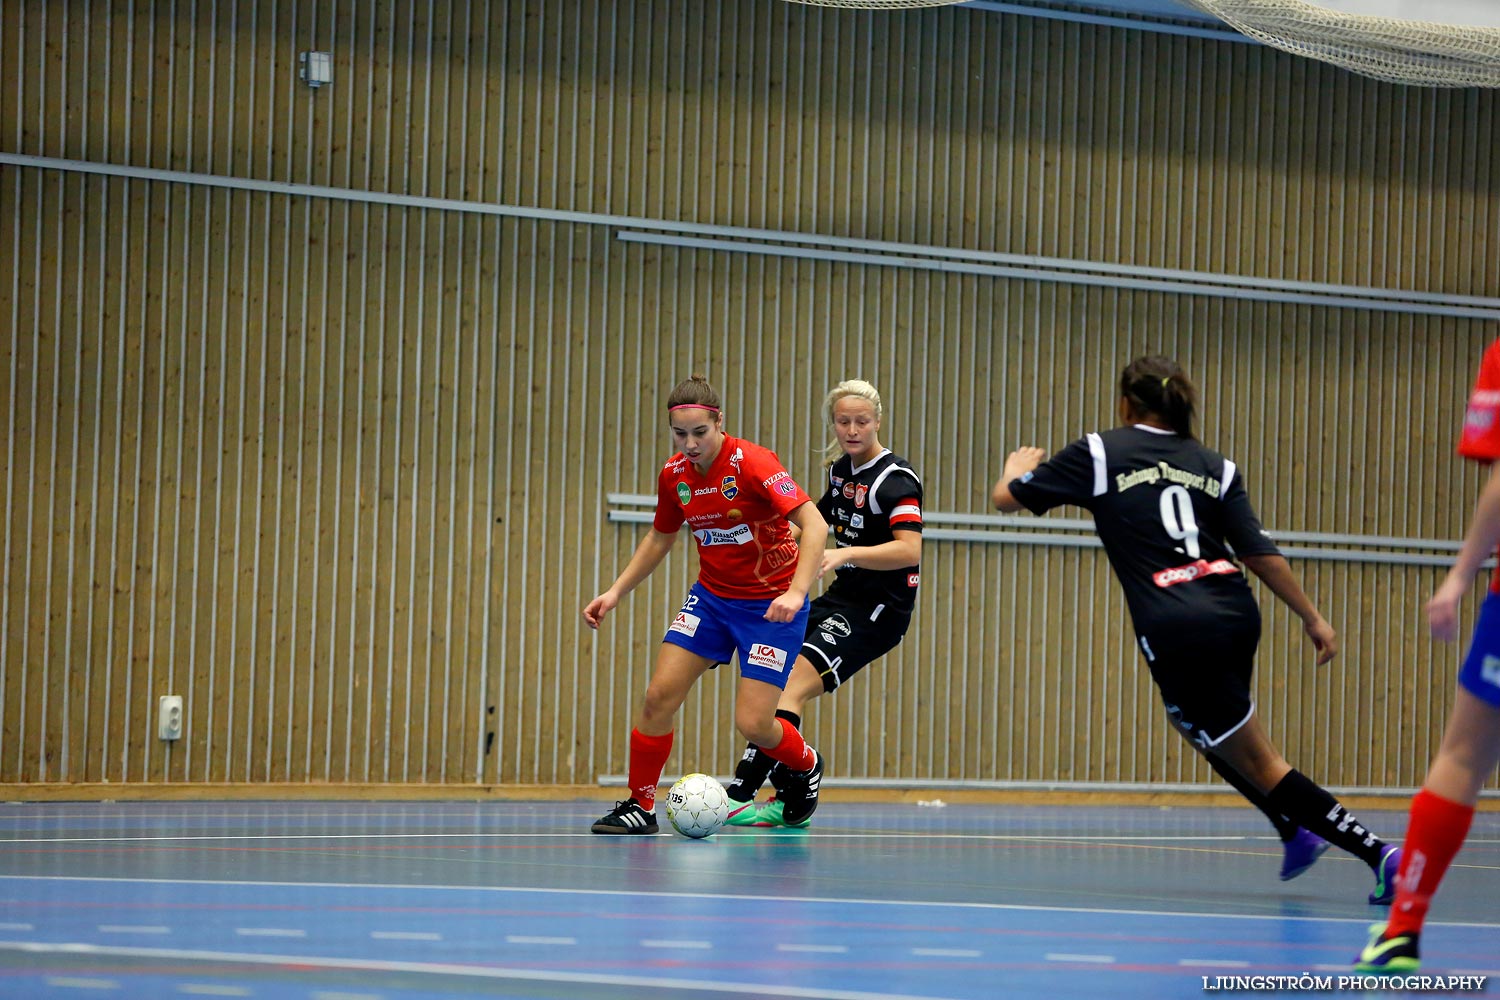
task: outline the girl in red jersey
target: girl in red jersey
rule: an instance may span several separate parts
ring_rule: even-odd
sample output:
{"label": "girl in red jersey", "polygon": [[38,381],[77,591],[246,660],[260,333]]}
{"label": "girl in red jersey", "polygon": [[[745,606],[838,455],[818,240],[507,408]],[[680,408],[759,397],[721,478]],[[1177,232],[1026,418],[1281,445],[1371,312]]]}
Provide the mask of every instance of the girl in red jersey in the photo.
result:
{"label": "girl in red jersey", "polygon": [[[1387,923],[1371,927],[1371,939],[1357,960],[1357,972],[1410,972],[1419,970],[1419,938],[1433,895],[1468,834],[1480,791],[1500,760],[1500,572],[1497,568],[1479,613],[1469,651],[1459,672],[1459,687],[1442,743],[1418,794],[1413,799],[1393,906]],[[1482,490],[1458,558],[1425,608],[1432,636],[1447,643],[1456,637],[1458,608],[1486,557],[1500,545],[1500,467],[1493,468]],[[1489,465],[1500,459],[1500,342],[1488,346],[1468,407],[1458,449],[1461,456]]]}
{"label": "girl in red jersey", "polygon": [[[679,449],[658,476],[658,501],[654,524],[612,586],[589,603],[582,613],[592,629],[659,565],[673,545],[683,523],[688,524],[699,547],[700,575],[665,635],[646,694],[631,733],[628,769],[630,796],[591,826],[600,834],[651,834],[658,831],[654,793],[671,750],[674,716],[698,676],[738,652],[741,676],[736,693],[735,720],[739,733],[788,770],[791,778],[783,795],[785,815],[801,820],[811,816],[817,803],[823,761],[792,723],[776,717],[776,707],[803,636],[809,607],[808,592],[821,566],[828,527],[809,497],[767,448],[724,434],[720,397],[703,377],[696,375],[676,385],[668,400],[669,425]],[[795,539],[789,525],[801,529]]]}

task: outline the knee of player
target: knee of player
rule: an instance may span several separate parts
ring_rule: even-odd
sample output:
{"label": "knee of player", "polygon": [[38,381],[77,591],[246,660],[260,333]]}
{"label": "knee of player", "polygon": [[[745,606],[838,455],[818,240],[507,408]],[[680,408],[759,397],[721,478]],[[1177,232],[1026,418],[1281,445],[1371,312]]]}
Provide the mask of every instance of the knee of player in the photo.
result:
{"label": "knee of player", "polygon": [[750,710],[742,706],[736,706],[735,724],[738,731],[749,743],[762,747],[769,747],[779,742],[780,730],[774,715],[768,716]]}

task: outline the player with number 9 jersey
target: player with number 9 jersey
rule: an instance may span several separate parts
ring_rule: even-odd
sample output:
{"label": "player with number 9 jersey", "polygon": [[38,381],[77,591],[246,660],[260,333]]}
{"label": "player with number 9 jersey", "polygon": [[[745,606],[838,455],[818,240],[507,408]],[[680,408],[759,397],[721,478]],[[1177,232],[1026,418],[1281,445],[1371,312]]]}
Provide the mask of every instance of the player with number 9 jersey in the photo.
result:
{"label": "player with number 9 jersey", "polygon": [[1302,874],[1331,842],[1365,861],[1377,877],[1371,903],[1390,903],[1400,850],[1379,840],[1326,791],[1290,766],[1269,741],[1251,698],[1253,660],[1261,630],[1260,612],[1237,559],[1253,572],[1301,618],[1321,665],[1337,655],[1337,635],[1302,589],[1290,566],[1260,526],[1237,466],[1193,437],[1196,392],[1178,364],[1162,356],[1147,356],[1132,361],[1121,374],[1118,410],[1123,427],[1086,435],[1046,462],[1040,448],[1022,448],[1010,455],[991,495],[997,509],[1041,514],[1061,504],[1075,504],[1092,512],[1097,532],[1123,589],[1142,651],[1172,722],[1219,774],[1266,815],[1284,841],[1283,880]]}

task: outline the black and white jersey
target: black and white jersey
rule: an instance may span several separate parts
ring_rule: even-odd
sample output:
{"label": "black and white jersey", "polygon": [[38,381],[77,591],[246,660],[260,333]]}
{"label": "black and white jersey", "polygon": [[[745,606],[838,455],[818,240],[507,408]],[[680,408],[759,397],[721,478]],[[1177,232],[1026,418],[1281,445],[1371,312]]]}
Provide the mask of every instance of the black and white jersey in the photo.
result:
{"label": "black and white jersey", "polygon": [[[921,532],[923,487],[917,474],[906,461],[885,448],[877,457],[855,469],[847,453],[829,467],[825,492],[816,507],[833,528],[837,547],[873,546],[894,540],[893,529]],[[893,570],[874,570],[855,567],[841,567],[826,593],[848,603],[874,605],[883,603],[895,611],[911,613],[919,581],[918,565]]]}
{"label": "black and white jersey", "polygon": [[1071,444],[1030,473],[1007,484],[1013,497],[1037,515],[1060,505],[1072,503],[1092,511],[1098,535],[1123,589],[1138,634],[1171,634],[1168,629],[1207,628],[1259,617],[1252,592],[1234,556],[1278,554],[1278,549],[1262,529],[1235,464],[1202,444],[1156,428],[1139,425],[1090,434]]}

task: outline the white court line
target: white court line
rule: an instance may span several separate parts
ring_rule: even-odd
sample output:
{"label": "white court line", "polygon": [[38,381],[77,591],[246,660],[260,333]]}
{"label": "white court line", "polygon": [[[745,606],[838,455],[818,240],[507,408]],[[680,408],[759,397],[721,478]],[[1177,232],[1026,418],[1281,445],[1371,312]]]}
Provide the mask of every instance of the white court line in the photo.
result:
{"label": "white court line", "polygon": [[[500,833],[455,832],[451,833],[409,833],[182,835],[36,838],[0,838],[0,846],[27,844],[239,842],[275,841],[414,840],[454,839],[491,840],[534,839],[552,841],[567,839],[597,841],[597,834],[537,831]],[[815,835],[821,840],[891,840],[1013,842],[1249,842],[1260,841],[1281,843],[1276,836],[1248,835],[1063,835],[961,834],[921,832],[840,832],[820,831]],[[780,837],[805,841],[809,835],[806,830],[792,834],[769,832],[756,834],[754,838]],[[1472,844],[1482,844],[1486,841],[1465,841]],[[656,836],[675,837],[668,832]]]}
{"label": "white court line", "polygon": [[911,952],[914,956],[935,957],[977,958],[982,956],[982,951],[971,949],[937,948],[912,948]]}
{"label": "white court line", "polygon": [[1209,959],[1185,958],[1178,961],[1178,966],[1193,967],[1220,968],[1247,968],[1251,965],[1248,961],[1221,959]]}
{"label": "white court line", "polygon": [[282,928],[235,928],[235,934],[241,936],[258,937],[306,938],[308,933],[304,929]]}
{"label": "white court line", "polygon": [[1091,954],[1048,953],[1043,956],[1046,961],[1077,963],[1104,964],[1112,964],[1116,962],[1115,956]]}
{"label": "white court line", "polygon": [[660,949],[684,949],[709,950],[713,947],[711,942],[698,940],[648,939],[644,939],[639,942],[640,947]]}
{"label": "white court line", "polygon": [[783,943],[776,946],[776,950],[781,952],[810,953],[844,954],[849,950],[847,946],[839,945],[828,945]]}
{"label": "white court line", "polygon": [[120,984],[114,980],[79,977],[47,977],[44,981],[47,985],[56,988],[65,988],[99,990],[120,990]]}
{"label": "white court line", "polygon": [[35,954],[64,954],[226,962],[263,965],[294,965],[306,968],[347,969],[369,972],[397,972],[498,980],[577,983],[627,987],[644,987],[656,993],[679,990],[694,998],[710,993],[798,998],[802,1000],[957,1000],[940,996],[885,993],[821,988],[814,989],[782,984],[731,983],[718,981],[680,979],[658,976],[619,975],[519,969],[446,963],[432,963],[301,955],[268,954],[199,950],[100,946],[78,943],[49,944],[0,941],[0,949]]}
{"label": "white court line", "polygon": [[505,939],[507,944],[528,945],[577,945],[577,938],[569,936],[537,936],[507,935]]}
{"label": "white court line", "polygon": [[252,996],[253,992],[250,988],[230,985],[204,984],[198,984],[184,983],[177,987],[178,992],[191,995],[241,997]]}
{"label": "white court line", "polygon": [[384,1000],[381,996],[377,994],[322,991],[315,991],[310,994],[311,1000]]}
{"label": "white court line", "polygon": [[102,933],[148,934],[153,935],[165,935],[171,933],[171,929],[165,926],[155,925],[98,925],[97,930]]}
{"label": "white court line", "polygon": [[[300,882],[260,880],[160,879],[75,876],[0,875],[0,883],[26,881],[199,886],[210,885],[262,888],[328,888],[346,892],[358,890],[609,897],[709,900],[732,900],[767,903],[828,904],[851,907],[892,908],[896,907],[1017,912],[1074,913],[1116,916],[1178,918],[1194,920],[1241,920],[1320,924],[1355,924],[1368,928],[1370,917],[1337,917],[1083,907],[962,901],[903,900],[712,893],[699,893],[538,887],[379,883]],[[1428,921],[1425,925],[1500,931],[1500,922]]]}
{"label": "white court line", "polygon": [[379,931],[372,931],[369,936],[375,940],[441,941],[443,939],[441,934],[433,932]]}
{"label": "white court line", "polygon": [[35,929],[33,924],[27,923],[0,922],[0,931],[32,931]]}

